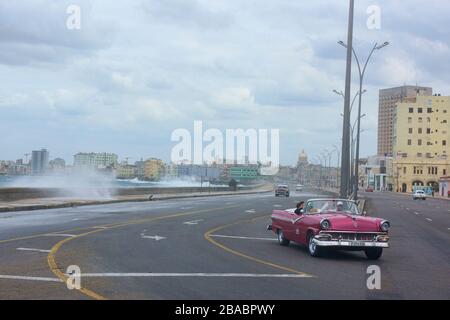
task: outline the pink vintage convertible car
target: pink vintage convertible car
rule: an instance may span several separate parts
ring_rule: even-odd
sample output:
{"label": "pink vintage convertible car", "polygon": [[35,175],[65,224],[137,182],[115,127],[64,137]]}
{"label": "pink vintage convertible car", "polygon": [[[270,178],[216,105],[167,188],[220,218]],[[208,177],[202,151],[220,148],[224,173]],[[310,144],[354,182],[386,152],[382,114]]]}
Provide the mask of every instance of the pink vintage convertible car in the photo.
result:
{"label": "pink vintage convertible car", "polygon": [[388,221],[378,218],[364,216],[358,209],[358,207],[354,201],[338,199],[312,199],[305,202],[304,209],[297,215],[293,209],[285,210],[274,210],[272,214],[272,224],[268,226],[268,230],[272,230],[277,236],[280,245],[287,246],[292,241],[307,246],[310,254],[315,257],[320,255],[324,248],[330,248],[353,251],[364,251],[368,259],[374,260],[380,258],[384,248],[389,248],[389,240],[388,231],[391,225]]}

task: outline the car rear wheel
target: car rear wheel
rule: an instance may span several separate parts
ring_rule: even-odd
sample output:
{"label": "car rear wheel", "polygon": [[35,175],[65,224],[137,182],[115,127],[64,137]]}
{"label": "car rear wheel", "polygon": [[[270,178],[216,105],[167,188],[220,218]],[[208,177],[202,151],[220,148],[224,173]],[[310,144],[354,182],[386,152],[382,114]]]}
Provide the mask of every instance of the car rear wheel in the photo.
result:
{"label": "car rear wheel", "polygon": [[320,250],[321,248],[312,240],[314,240],[314,236],[311,232],[308,237],[308,250],[311,256],[316,257],[320,256],[321,250]]}
{"label": "car rear wheel", "polygon": [[289,240],[285,238],[282,230],[280,228],[277,233],[278,241],[281,246],[288,246],[290,242]]}
{"label": "car rear wheel", "polygon": [[365,253],[368,259],[371,260],[375,260],[379,259],[382,255],[383,249],[381,248],[367,248],[369,249],[365,249]]}

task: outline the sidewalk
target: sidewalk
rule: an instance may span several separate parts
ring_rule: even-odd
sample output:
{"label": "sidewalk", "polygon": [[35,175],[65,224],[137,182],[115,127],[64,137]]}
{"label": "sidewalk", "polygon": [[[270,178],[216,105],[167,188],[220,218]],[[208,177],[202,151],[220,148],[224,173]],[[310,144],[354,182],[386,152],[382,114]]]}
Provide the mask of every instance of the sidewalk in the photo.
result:
{"label": "sidewalk", "polygon": [[[205,192],[170,194],[143,195],[129,196],[120,196],[108,199],[85,199],[63,198],[30,199],[8,202],[0,202],[0,212],[7,212],[22,211],[35,210],[50,209],[72,207],[91,205],[97,205],[118,203],[131,202],[135,202],[156,201],[174,199],[217,196],[236,195],[255,194],[260,193],[273,192],[273,186],[264,186],[259,188],[250,190],[239,191]],[[151,195],[151,200],[149,199]]]}

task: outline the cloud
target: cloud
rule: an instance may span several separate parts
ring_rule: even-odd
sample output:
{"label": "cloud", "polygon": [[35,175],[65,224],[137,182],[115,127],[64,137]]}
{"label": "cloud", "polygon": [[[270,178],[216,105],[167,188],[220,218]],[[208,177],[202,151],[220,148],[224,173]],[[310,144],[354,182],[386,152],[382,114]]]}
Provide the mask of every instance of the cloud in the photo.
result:
{"label": "cloud", "polygon": [[[152,155],[168,160],[170,153],[170,134],[173,129],[183,127],[191,129],[194,120],[203,120],[206,126],[220,128],[280,128],[282,135],[282,163],[294,163],[300,150],[305,149],[311,156],[334,144],[340,145],[342,99],[332,93],[332,89],[343,90],[345,74],[345,50],[337,44],[337,40],[345,40],[348,9],[346,2],[320,0],[308,3],[288,0],[191,0],[130,0],[125,2],[78,0],[82,10],[82,28],[78,31],[66,29],[67,7],[72,1],[26,0],[0,2],[0,127],[8,132],[8,139],[0,137],[1,157],[14,159],[33,148],[48,147],[54,156],[64,156],[70,162],[72,154],[83,149],[114,152],[137,159]],[[362,155],[376,153],[376,126],[379,89],[404,84],[434,85],[436,91],[447,95],[450,82],[450,66],[447,62],[450,43],[450,28],[445,13],[450,5],[443,1],[431,0],[425,6],[418,0],[408,2],[390,1],[381,3],[382,27],[379,31],[366,29],[366,9],[374,1],[362,0],[356,3],[354,46],[363,61],[375,42],[390,41],[389,46],[374,54],[367,69],[364,86],[368,91],[363,100],[363,112],[368,115],[363,122],[365,132]],[[357,77],[354,64],[353,95],[356,89]]]}

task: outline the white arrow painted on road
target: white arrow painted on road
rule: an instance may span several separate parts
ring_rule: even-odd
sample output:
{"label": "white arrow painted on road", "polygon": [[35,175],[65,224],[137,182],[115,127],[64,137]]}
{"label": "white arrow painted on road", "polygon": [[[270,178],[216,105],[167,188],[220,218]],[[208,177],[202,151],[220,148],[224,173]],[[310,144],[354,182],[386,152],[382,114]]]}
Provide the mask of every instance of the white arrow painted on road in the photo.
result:
{"label": "white arrow painted on road", "polygon": [[185,222],[182,224],[192,225],[196,225],[200,222],[205,220],[201,219],[199,220],[197,220]]}
{"label": "white arrow painted on road", "polygon": [[157,235],[153,236],[149,236],[141,235],[141,238],[146,239],[152,239],[158,241],[164,239],[166,239],[166,237],[159,236]]}

